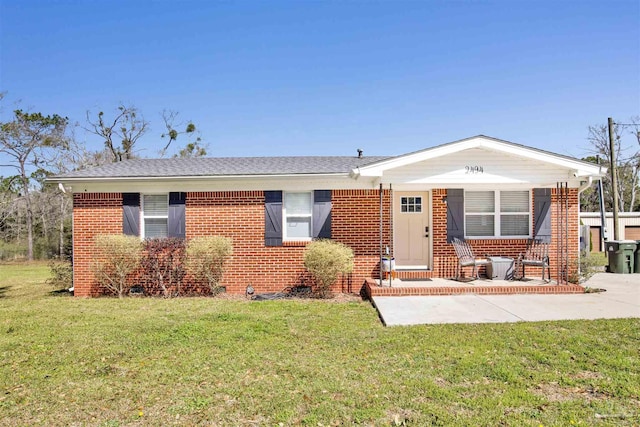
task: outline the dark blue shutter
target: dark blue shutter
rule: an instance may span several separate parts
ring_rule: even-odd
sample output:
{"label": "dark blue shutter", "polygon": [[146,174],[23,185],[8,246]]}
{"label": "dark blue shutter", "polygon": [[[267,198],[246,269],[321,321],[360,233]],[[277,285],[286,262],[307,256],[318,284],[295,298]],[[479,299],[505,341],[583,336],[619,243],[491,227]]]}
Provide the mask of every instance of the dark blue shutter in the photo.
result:
{"label": "dark blue shutter", "polygon": [[331,239],[331,211],[332,207],[331,198],[331,190],[314,190],[314,201],[312,217],[313,227],[313,238],[320,238]]}
{"label": "dark blue shutter", "polygon": [[446,198],[447,206],[447,242],[451,243],[455,237],[464,241],[464,189],[447,189],[447,194]]}
{"label": "dark blue shutter", "polygon": [[265,246],[282,246],[283,237],[282,222],[282,209],[283,195],[282,191],[265,191]]}
{"label": "dark blue shutter", "polygon": [[550,243],[551,241],[552,230],[551,217],[551,189],[545,188],[534,188],[534,238],[540,240],[545,243]]}
{"label": "dark blue shutter", "polygon": [[168,220],[168,237],[182,238],[184,239],[186,235],[185,230],[185,209],[186,193],[182,192],[170,192],[169,195]]}
{"label": "dark blue shutter", "polygon": [[122,204],[123,208],[123,233],[126,235],[140,236],[140,193],[122,193],[123,200]]}

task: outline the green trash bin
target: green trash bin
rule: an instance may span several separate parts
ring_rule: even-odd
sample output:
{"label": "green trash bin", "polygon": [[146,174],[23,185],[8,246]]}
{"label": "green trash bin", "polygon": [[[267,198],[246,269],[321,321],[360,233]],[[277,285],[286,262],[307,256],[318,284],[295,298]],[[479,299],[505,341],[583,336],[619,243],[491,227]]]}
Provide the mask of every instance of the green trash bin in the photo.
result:
{"label": "green trash bin", "polygon": [[608,254],[609,266],[608,272],[620,274],[629,274],[634,272],[634,260],[635,262],[637,244],[636,241],[630,240],[615,240],[613,241],[609,241],[605,243],[606,250]]}
{"label": "green trash bin", "polygon": [[634,263],[634,272],[636,273],[640,273],[640,240],[635,241],[637,244],[635,252]]}

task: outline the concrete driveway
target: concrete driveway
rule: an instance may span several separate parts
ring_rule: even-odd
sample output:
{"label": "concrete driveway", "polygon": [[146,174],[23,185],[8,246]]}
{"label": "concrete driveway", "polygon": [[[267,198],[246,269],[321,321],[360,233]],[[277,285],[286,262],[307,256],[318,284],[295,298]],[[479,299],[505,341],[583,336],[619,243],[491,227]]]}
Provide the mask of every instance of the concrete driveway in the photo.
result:
{"label": "concrete driveway", "polygon": [[435,296],[373,297],[373,304],[377,309],[384,324],[388,326],[451,323],[493,323],[531,321],[640,317],[640,274],[622,274],[598,273],[582,286],[593,288],[605,289],[605,292],[562,295],[480,295]]}

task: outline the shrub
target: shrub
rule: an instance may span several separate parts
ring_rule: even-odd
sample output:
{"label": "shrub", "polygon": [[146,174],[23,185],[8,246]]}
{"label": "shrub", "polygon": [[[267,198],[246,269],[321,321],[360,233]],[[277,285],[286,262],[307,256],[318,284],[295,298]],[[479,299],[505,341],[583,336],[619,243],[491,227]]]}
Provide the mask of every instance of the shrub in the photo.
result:
{"label": "shrub", "polygon": [[306,249],[304,255],[304,265],[314,278],[316,283],[318,293],[321,297],[325,298],[330,296],[330,287],[336,280],[339,274],[348,274],[353,271],[354,263],[354,254],[352,249],[341,243],[329,240],[318,240],[309,244]]}
{"label": "shrub", "polygon": [[190,240],[187,245],[187,271],[197,280],[205,281],[213,295],[217,294],[220,290],[220,283],[224,270],[224,264],[226,260],[233,252],[233,247],[231,239],[221,236],[209,236],[205,237],[197,237]]}
{"label": "shrub", "polygon": [[137,268],[140,262],[142,251],[142,244],[139,238],[134,236],[118,235],[97,235],[95,241],[95,246],[98,252],[96,260],[93,265],[93,272],[97,282],[121,298],[130,287],[127,280],[127,276]]}
{"label": "shrub", "polygon": [[[574,261],[576,268],[573,269],[574,273],[569,277],[569,281],[573,283],[582,283],[586,281],[596,273],[603,270],[603,267],[607,265],[607,259],[605,254],[601,253],[593,253],[586,251],[581,251],[580,253],[579,260]],[[579,275],[578,272],[578,267],[579,269]]]}
{"label": "shrub", "polygon": [[46,281],[47,285],[53,287],[54,291],[70,289],[73,285],[73,271],[71,262],[68,261],[52,260],[49,262],[49,266],[51,273],[51,277]]}
{"label": "shrub", "polygon": [[144,241],[144,251],[141,262],[143,269],[143,275],[145,279],[145,283],[160,287],[164,296],[169,297],[180,295],[182,281],[185,274],[185,244],[183,239],[175,238],[152,238]]}

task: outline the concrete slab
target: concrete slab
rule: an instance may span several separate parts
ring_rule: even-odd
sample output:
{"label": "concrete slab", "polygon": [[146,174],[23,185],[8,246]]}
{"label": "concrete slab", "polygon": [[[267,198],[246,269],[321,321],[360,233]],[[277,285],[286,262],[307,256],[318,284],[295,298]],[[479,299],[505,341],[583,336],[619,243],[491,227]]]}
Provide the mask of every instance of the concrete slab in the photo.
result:
{"label": "concrete slab", "polygon": [[625,275],[600,272],[583,285],[590,288],[605,289],[605,292],[567,295],[468,295],[446,296],[373,297],[373,302],[378,311],[383,322],[386,326],[449,323],[489,323],[556,320],[640,317],[640,274]]}

